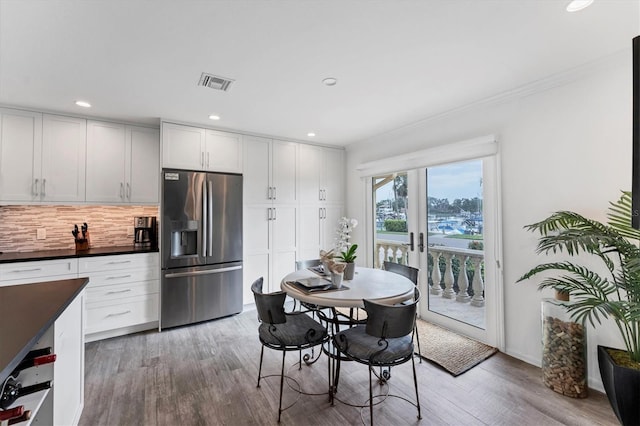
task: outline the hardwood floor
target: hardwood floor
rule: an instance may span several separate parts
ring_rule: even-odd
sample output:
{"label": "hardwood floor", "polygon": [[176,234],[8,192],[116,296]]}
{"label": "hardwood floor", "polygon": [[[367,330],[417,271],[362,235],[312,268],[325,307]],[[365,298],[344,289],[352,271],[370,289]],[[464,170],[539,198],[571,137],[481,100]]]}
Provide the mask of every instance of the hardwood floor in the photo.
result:
{"label": "hardwood floor", "polygon": [[[260,425],[277,423],[277,414],[281,353],[265,349],[263,373],[278,375],[261,380],[261,388],[256,388],[260,346],[257,335],[257,318],[254,310],[227,318],[165,331],[141,333],[86,344],[85,407],[79,425]],[[618,425],[605,395],[592,391],[587,399],[572,399],[558,394],[542,385],[540,369],[499,353],[457,378],[426,361],[416,363],[423,420],[417,420],[417,409],[401,399],[389,398],[374,408],[374,420],[377,425],[421,424],[442,425]],[[297,379],[305,392],[322,395],[299,395],[285,385],[284,407],[299,398],[298,402],[282,414],[282,425],[362,425],[360,409],[338,402],[331,407],[327,398],[327,365],[324,355],[315,365],[297,370],[297,352],[291,352],[286,355],[289,375]],[[368,397],[368,376],[366,366],[343,362],[337,398],[362,405]],[[388,391],[414,401],[415,397],[410,362],[393,368]],[[367,407],[362,415],[366,424],[370,421]]]}

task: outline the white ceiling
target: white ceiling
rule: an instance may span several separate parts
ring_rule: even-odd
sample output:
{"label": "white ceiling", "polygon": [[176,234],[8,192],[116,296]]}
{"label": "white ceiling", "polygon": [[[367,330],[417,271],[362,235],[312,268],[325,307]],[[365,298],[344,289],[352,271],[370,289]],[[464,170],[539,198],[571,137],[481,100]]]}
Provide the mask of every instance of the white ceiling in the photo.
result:
{"label": "white ceiling", "polygon": [[[640,34],[640,9],[638,0],[596,0],[592,6],[578,13],[566,13],[567,0],[328,0],[216,1],[172,0],[0,0],[0,104],[137,122],[158,124],[160,118],[325,144],[346,145],[494,95],[514,89],[631,47],[631,37]],[[203,71],[237,80],[227,93],[196,86]],[[329,88],[320,82],[326,77],[337,77],[338,85]],[[94,105],[89,111],[73,105],[80,98]],[[219,122],[208,120],[210,113],[222,116]],[[318,134],[313,140],[307,137],[308,131]]]}

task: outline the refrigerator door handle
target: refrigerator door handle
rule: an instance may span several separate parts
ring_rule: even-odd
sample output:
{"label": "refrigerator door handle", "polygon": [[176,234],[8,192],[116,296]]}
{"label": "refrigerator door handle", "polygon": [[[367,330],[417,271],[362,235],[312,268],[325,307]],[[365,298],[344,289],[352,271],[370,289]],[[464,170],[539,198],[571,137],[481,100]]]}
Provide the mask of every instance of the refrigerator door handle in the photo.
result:
{"label": "refrigerator door handle", "polygon": [[211,256],[213,255],[213,201],[214,203],[213,196],[213,182],[207,180],[208,200],[207,204],[208,208],[207,216],[208,226],[208,255]]}
{"label": "refrigerator door handle", "polygon": [[203,182],[202,193],[202,220],[201,218],[202,235],[201,239],[202,243],[202,257],[206,257],[208,244],[207,245],[208,229],[208,219],[207,221],[208,205],[209,203],[208,200],[207,183],[206,180]]}
{"label": "refrigerator door handle", "polygon": [[234,266],[232,267],[228,267],[216,269],[196,271],[190,272],[182,272],[166,274],[164,278],[176,278],[194,276],[215,274],[220,273],[238,270],[242,269],[242,266]]}

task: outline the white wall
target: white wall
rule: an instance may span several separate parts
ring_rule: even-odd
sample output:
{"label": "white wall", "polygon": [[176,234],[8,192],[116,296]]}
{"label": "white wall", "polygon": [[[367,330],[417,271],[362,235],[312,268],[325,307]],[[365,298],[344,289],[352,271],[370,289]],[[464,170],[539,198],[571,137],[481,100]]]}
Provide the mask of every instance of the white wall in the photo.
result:
{"label": "white wall", "polygon": [[[632,118],[632,98],[631,51],[627,50],[577,72],[575,80],[562,81],[561,85],[518,98],[500,102],[488,102],[379,136],[347,147],[347,169],[348,193],[357,194],[362,192],[363,184],[355,169],[358,164],[447,143],[493,134],[498,137],[501,161],[502,210],[506,353],[539,366],[541,357],[540,300],[552,294],[538,292],[535,280],[517,284],[516,280],[533,266],[544,260],[535,254],[536,235],[524,231],[523,226],[541,220],[556,210],[573,210],[598,220],[605,220],[609,201],[617,200],[620,189],[631,190]],[[601,344],[623,347],[615,328],[608,324],[595,330],[588,330],[590,386],[602,389],[597,363],[596,345]],[[364,216],[364,197],[347,197],[347,215],[361,220]],[[364,226],[354,229],[354,242],[363,243],[366,230]]]}

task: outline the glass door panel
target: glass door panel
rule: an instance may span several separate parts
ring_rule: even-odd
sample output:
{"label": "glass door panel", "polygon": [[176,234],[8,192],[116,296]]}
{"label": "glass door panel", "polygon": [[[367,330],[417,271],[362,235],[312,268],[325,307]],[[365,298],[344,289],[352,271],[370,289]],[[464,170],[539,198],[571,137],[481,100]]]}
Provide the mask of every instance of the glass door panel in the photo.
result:
{"label": "glass door panel", "polygon": [[428,311],[483,330],[486,328],[484,292],[484,229],[483,198],[483,174],[482,159],[428,167],[425,174],[426,185],[425,204],[426,214],[426,257],[428,288],[426,294]]}

